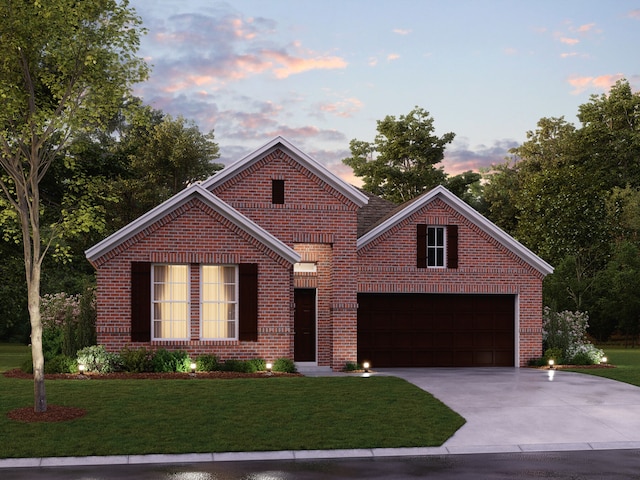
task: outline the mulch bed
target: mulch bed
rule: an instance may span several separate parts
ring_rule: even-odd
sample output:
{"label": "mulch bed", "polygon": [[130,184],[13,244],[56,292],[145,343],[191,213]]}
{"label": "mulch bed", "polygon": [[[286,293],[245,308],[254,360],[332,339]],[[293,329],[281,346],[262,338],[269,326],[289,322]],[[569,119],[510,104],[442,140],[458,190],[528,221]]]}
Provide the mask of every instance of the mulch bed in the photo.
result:
{"label": "mulch bed", "polygon": [[[181,379],[185,380],[194,379],[221,379],[254,378],[289,377],[297,377],[302,375],[298,373],[267,372],[245,373],[240,372],[212,371],[214,372],[178,373],[138,373],[122,372],[102,374],[93,373],[79,374],[45,374],[45,380],[125,380],[142,379],[146,380],[161,379]],[[15,369],[4,372],[4,376],[10,378],[33,379],[33,374],[23,372],[21,369]]]}

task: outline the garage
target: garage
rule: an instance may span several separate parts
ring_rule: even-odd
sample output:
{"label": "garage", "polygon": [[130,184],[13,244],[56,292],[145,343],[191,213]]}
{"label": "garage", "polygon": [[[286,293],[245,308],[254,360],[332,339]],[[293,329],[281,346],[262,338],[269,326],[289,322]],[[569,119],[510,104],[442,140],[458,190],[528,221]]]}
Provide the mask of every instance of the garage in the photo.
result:
{"label": "garage", "polygon": [[369,361],[374,367],[469,367],[514,366],[515,350],[515,295],[423,294],[383,294],[361,293],[358,297],[358,362]]}

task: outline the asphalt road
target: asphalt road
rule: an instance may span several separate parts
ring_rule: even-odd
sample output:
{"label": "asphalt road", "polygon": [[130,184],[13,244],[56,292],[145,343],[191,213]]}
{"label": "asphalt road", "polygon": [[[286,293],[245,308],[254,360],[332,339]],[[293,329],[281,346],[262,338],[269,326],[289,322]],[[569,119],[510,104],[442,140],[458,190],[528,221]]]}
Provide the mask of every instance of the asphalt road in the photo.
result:
{"label": "asphalt road", "polygon": [[467,480],[490,479],[536,479],[599,480],[640,479],[640,450],[604,450],[596,451],[455,455],[420,457],[294,461],[225,462],[172,465],[131,465],[100,467],[71,467],[4,469],[0,471],[0,479],[5,480],[129,480],[249,480],[384,479],[411,479],[422,478]]}

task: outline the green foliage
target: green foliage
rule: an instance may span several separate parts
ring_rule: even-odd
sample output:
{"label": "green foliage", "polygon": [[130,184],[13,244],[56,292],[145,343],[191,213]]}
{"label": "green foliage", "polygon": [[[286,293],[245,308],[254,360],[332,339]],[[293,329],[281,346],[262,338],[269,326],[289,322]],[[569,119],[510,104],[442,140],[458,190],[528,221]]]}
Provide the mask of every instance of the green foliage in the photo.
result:
{"label": "green foliage", "polygon": [[169,351],[165,349],[159,349],[153,354],[152,363],[153,372],[159,373],[178,372],[190,372],[190,365],[191,361],[187,352],[181,350],[173,351]]}
{"label": "green foliage", "polygon": [[278,358],[273,364],[273,372],[294,373],[297,371],[294,361],[288,358]]}
{"label": "green foliage", "polygon": [[122,361],[120,355],[106,351],[103,345],[95,345],[83,348],[77,352],[76,365],[84,365],[87,372],[108,373],[120,370]]}
{"label": "green foliage", "polygon": [[50,359],[45,361],[45,374],[55,374],[62,373],[60,374],[77,373],[78,371],[78,364],[76,361],[76,359],[65,355],[57,355]]}
{"label": "green foliage", "polygon": [[355,362],[346,362],[344,368],[343,366],[343,371],[347,372],[351,372],[356,371],[360,369],[360,366]]}
{"label": "green foliage", "polygon": [[247,373],[251,373],[262,372],[266,371],[266,361],[263,359],[259,358],[255,358],[247,361],[248,366],[247,369]]}
{"label": "green foliage", "polygon": [[410,200],[440,184],[444,183],[446,176],[442,167],[435,168],[443,159],[446,145],[452,142],[455,135],[449,132],[440,137],[436,136],[433,119],[427,111],[416,106],[412,111],[399,117],[387,116],[381,121],[377,122],[377,134],[373,143],[353,139],[350,143],[351,158],[342,159],[344,163],[352,168],[355,175],[363,179],[363,189],[396,203],[402,203]]}
{"label": "green foliage", "polygon": [[221,366],[221,370],[224,371],[234,372],[249,373],[250,367],[248,362],[243,360],[233,359],[227,359]]}
{"label": "green foliage", "polygon": [[119,354],[122,367],[124,371],[137,373],[154,371],[154,362],[153,364],[154,352],[143,347],[135,349],[133,348],[126,347],[121,350]]}
{"label": "green foliage", "polygon": [[217,356],[213,354],[204,354],[197,357],[196,360],[197,370],[207,372],[220,370],[220,365]]}
{"label": "green foliage", "polygon": [[555,364],[560,364],[565,363],[564,351],[560,348],[549,348],[546,349],[542,358],[541,364],[545,366],[548,365],[549,360],[554,360]]}
{"label": "green foliage", "polygon": [[587,339],[588,315],[583,312],[573,312],[565,311],[557,313],[545,306],[543,318],[543,341],[546,349],[544,359],[548,361],[551,357],[558,363],[587,365],[585,364],[599,364],[605,353],[591,344]]}

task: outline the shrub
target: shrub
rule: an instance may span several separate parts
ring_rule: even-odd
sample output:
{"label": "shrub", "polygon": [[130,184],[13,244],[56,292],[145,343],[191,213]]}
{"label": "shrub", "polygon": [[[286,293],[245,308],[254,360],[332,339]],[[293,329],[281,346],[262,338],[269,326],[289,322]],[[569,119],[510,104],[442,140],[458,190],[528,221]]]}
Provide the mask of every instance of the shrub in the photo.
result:
{"label": "shrub", "polygon": [[199,371],[203,371],[207,372],[220,370],[220,365],[217,356],[213,354],[205,354],[197,357],[196,362],[198,372]]}
{"label": "shrub", "polygon": [[[582,365],[599,363],[605,353],[590,343],[587,338],[588,316],[587,312],[554,312],[545,306],[543,317],[543,341],[546,349],[545,354],[545,359],[554,358],[557,363],[578,364]],[[550,350],[553,354],[547,355]]]}
{"label": "shrub", "polygon": [[605,355],[603,350],[600,349],[589,343],[576,346],[568,351],[568,359],[567,363],[575,365],[595,365],[601,363],[602,359]]}
{"label": "shrub", "polygon": [[165,349],[160,349],[155,352],[152,359],[153,371],[159,373],[182,372],[190,372],[190,359],[188,353],[182,350],[174,351],[169,351]]}
{"label": "shrub", "polygon": [[552,348],[545,350],[542,360],[543,365],[548,365],[548,361],[552,358],[557,365],[565,362],[564,354],[561,349],[555,348]]}
{"label": "shrub", "polygon": [[294,373],[297,371],[293,360],[286,358],[277,358],[273,365],[273,372]]}
{"label": "shrub", "polygon": [[249,373],[249,363],[246,361],[235,359],[229,359],[224,362],[221,369],[224,371],[234,372]]}
{"label": "shrub", "polygon": [[263,359],[258,358],[254,358],[254,359],[249,360],[245,363],[247,363],[247,373],[251,373],[260,372],[266,371],[266,361]]}
{"label": "shrub", "polygon": [[346,372],[352,372],[356,371],[360,369],[360,367],[357,363],[353,362],[346,362],[345,366],[343,367],[343,371]]}
{"label": "shrub", "polygon": [[153,371],[153,352],[144,348],[133,349],[133,348],[126,347],[120,351],[120,358],[122,365],[122,367],[125,371],[134,373],[151,372]]}
{"label": "shrub", "polygon": [[45,360],[44,371],[47,374],[55,374],[59,373],[63,374],[72,373],[78,373],[78,365],[75,358],[69,357],[65,355],[58,355],[46,361]]}
{"label": "shrub", "polygon": [[103,345],[96,345],[83,348],[77,352],[76,361],[76,369],[78,364],[84,364],[86,372],[107,373],[118,371],[121,367],[121,357],[117,354],[106,351]]}

